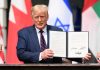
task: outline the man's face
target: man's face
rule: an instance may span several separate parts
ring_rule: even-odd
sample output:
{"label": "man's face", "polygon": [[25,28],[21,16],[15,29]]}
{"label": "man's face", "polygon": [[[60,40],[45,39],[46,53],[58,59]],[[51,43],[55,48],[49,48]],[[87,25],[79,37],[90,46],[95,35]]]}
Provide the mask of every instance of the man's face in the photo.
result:
{"label": "man's face", "polygon": [[36,9],[36,11],[35,9],[33,13],[32,11],[33,15],[32,14],[33,21],[35,25],[38,29],[42,29],[46,26],[48,18],[48,13],[45,11],[38,9]]}

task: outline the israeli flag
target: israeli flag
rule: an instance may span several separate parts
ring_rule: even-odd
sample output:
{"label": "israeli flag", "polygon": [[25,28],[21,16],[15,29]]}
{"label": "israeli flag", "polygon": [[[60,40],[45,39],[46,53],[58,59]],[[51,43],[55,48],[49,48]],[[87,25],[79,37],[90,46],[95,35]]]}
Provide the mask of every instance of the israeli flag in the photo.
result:
{"label": "israeli flag", "polygon": [[65,30],[66,32],[69,31],[74,31],[73,22],[72,11],[71,13],[70,6],[68,0],[49,0],[49,6],[48,4],[49,14],[49,18],[47,23],[50,25],[56,26],[62,28],[64,32]]}

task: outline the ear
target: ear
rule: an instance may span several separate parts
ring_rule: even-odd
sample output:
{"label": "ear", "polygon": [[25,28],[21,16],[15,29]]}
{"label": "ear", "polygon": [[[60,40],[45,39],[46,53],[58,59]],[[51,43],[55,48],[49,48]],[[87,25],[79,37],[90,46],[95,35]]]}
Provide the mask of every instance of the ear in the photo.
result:
{"label": "ear", "polygon": [[34,14],[33,13],[33,6],[31,9],[31,15],[32,19]]}

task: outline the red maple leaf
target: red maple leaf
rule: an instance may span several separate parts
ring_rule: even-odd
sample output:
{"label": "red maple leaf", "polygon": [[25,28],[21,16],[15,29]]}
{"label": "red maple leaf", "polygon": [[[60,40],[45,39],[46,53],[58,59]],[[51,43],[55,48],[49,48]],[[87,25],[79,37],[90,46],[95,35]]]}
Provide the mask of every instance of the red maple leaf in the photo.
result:
{"label": "red maple leaf", "polygon": [[31,3],[30,5],[31,1],[32,0],[25,0],[26,9],[28,13],[26,14],[19,10],[19,9],[12,5],[13,11],[14,11],[15,21],[17,23],[14,23],[10,21],[9,20],[8,32],[8,36],[7,49],[6,63],[9,64],[18,64],[22,63],[18,60],[16,52],[16,48],[18,36],[17,35],[18,30],[22,29],[23,28],[34,24],[32,24],[31,11]]}

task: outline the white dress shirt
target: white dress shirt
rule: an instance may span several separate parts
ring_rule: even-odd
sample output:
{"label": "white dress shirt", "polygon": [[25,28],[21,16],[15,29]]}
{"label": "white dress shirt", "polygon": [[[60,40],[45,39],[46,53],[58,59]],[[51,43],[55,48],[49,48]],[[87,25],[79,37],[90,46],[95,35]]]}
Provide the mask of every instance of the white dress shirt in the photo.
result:
{"label": "white dress shirt", "polygon": [[[44,30],[43,35],[47,46],[47,26],[43,29],[43,32]],[[39,46],[40,44],[40,31],[39,33],[40,30],[39,29],[35,27],[36,29],[37,34],[39,42]],[[41,52],[39,56],[39,61],[43,60],[42,59],[41,56]]]}

